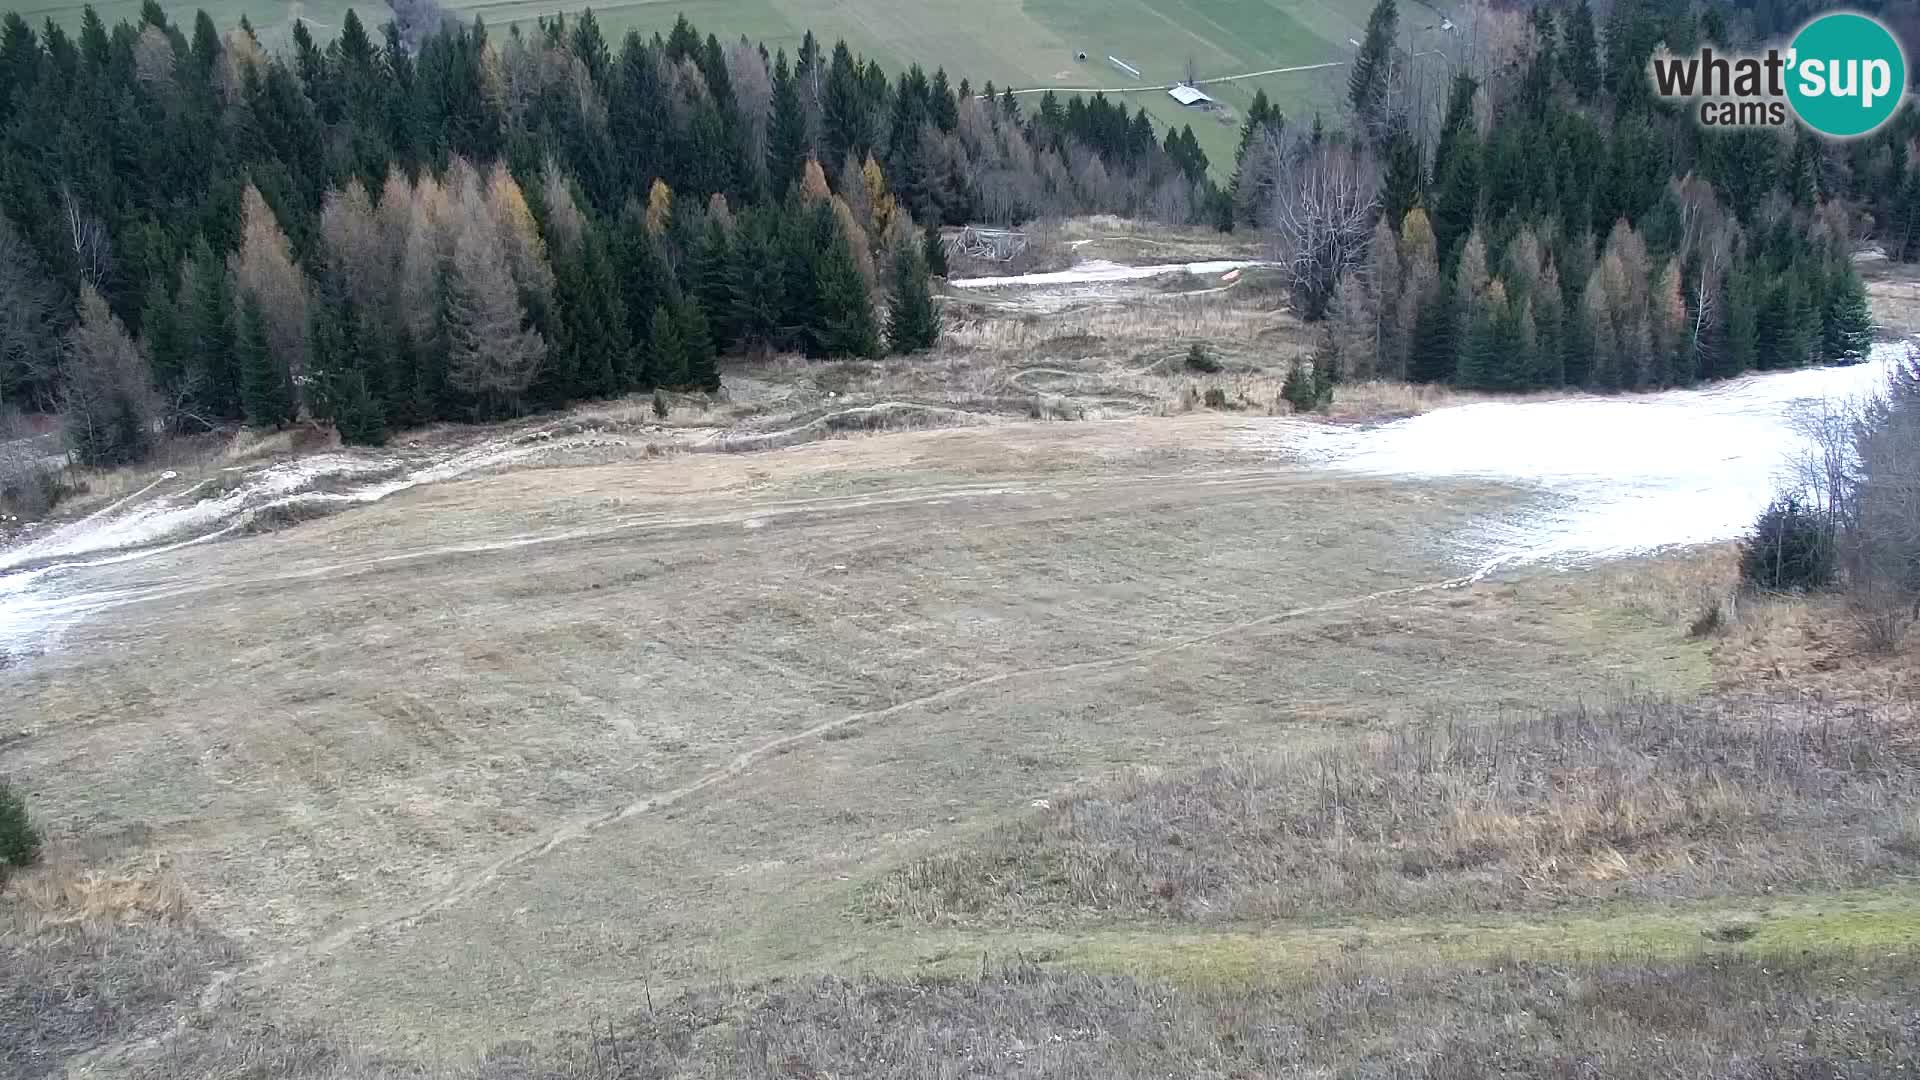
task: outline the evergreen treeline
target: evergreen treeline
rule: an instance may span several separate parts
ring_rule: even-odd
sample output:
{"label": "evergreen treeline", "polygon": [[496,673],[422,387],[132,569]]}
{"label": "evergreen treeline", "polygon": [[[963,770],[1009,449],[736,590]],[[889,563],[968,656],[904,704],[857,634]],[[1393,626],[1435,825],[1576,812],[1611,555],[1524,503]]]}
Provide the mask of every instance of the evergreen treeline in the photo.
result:
{"label": "evergreen treeline", "polygon": [[[1350,377],[1398,377],[1493,391],[1569,386],[1627,390],[1675,386],[1747,372],[1863,359],[1872,335],[1866,296],[1849,256],[1860,230],[1876,231],[1896,258],[1920,258],[1920,159],[1908,153],[1920,119],[1911,108],[1871,138],[1832,144],[1800,130],[1702,128],[1686,107],[1652,98],[1645,61],[1661,41],[1676,50],[1749,46],[1718,8],[1668,0],[1619,0],[1599,28],[1586,2],[1491,14],[1486,82],[1458,69],[1441,89],[1438,127],[1423,130],[1397,41],[1398,4],[1380,0],[1350,75],[1352,134],[1290,133],[1282,116],[1256,103],[1231,191],[1239,222],[1270,225],[1293,254],[1297,292],[1329,296],[1322,363]],[[1352,200],[1374,199],[1373,227],[1338,231],[1289,199],[1302,185],[1323,193],[1339,181]]]}
{"label": "evergreen treeline", "polygon": [[245,21],[223,34],[204,11],[185,27],[147,0],[138,21],[108,28],[89,7],[76,37],[50,21],[36,31],[17,12],[0,19],[0,381],[0,404],[74,412],[74,444],[92,461],[136,457],[150,438],[135,417],[161,414],[179,428],[282,421],[305,411],[364,441],[410,423],[495,416],[628,390],[718,388],[716,356],[733,349],[783,349],[830,357],[927,348],[940,332],[926,277],[945,268],[937,225],[1095,210],[1189,221],[1217,198],[1190,128],[1157,139],[1147,117],[1102,99],[1044,100],[1030,119],[1013,97],[914,67],[890,80],[878,65],[806,37],[796,57],[699,33],[683,17],[668,35],[606,42],[591,11],[501,35],[430,12],[371,31],[351,11],[327,43],[297,23],[285,54],[268,54]]}

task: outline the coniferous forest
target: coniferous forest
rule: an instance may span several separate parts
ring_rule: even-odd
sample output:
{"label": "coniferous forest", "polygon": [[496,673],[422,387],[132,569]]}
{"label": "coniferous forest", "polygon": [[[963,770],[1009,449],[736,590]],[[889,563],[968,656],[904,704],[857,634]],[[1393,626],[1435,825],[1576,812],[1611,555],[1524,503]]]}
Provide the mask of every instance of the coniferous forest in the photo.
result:
{"label": "coniferous forest", "polygon": [[1232,224],[1270,229],[1293,278],[1296,309],[1325,328],[1316,360],[1335,377],[1390,377],[1494,391],[1571,387],[1611,390],[1659,389],[1740,374],[1865,358],[1873,333],[1867,297],[1851,258],[1859,244],[1875,239],[1896,260],[1920,259],[1920,115],[1908,107],[1872,136],[1836,143],[1796,128],[1717,131],[1700,126],[1688,106],[1654,97],[1646,60],[1662,42],[1672,50],[1759,47],[1775,40],[1781,5],[1735,7],[1664,0],[1617,0],[1601,24],[1587,1],[1490,9],[1475,30],[1485,44],[1473,63],[1452,65],[1422,81],[1398,49],[1400,5],[1380,0],[1348,75],[1348,132],[1301,131],[1259,102],[1247,123],[1231,192]]}
{"label": "coniferous forest", "polygon": [[7,13],[0,36],[0,406],[64,413],[78,458],[91,464],[138,460],[159,433],[315,416],[358,443],[431,420],[486,420],[639,389],[717,390],[721,355],[766,349],[842,358],[927,349],[941,333],[927,278],[943,261],[938,226],[1099,212],[1270,233],[1302,316],[1323,328],[1318,378],[1394,377],[1502,391],[1561,386],[1636,390],[1865,355],[1870,326],[1852,246],[1872,236],[1896,259],[1920,259],[1920,122],[1910,108],[1875,136],[1837,145],[1798,131],[1710,132],[1650,93],[1643,64],[1655,46],[1748,45],[1781,15],[1670,0],[1618,0],[1601,26],[1586,3],[1486,10],[1488,44],[1424,81],[1403,51],[1396,0],[1381,0],[1348,70],[1348,107],[1340,117],[1288,118],[1261,97],[1243,120],[1239,155],[1218,187],[1190,127],[1157,133],[1147,114],[1103,98],[1028,97],[916,67],[895,74],[809,35],[794,56],[678,23],[668,35],[608,42],[590,11],[500,33],[415,4],[373,29],[351,14],[328,42],[296,23],[289,47],[267,51],[247,23],[223,30],[202,11],[187,26],[148,0],[137,22],[106,26],[89,8],[76,35]]}
{"label": "coniferous forest", "polygon": [[269,54],[246,23],[223,33],[203,11],[186,27],[148,0],[137,23],[106,27],[89,8],[77,36],[9,14],[0,25],[0,274],[8,275],[0,404],[67,413],[73,447],[86,463],[139,458],[160,430],[280,423],[302,413],[334,422],[348,441],[377,442],[392,429],[439,419],[490,419],[638,389],[718,390],[717,357],[731,350],[786,350],[830,358],[926,350],[941,333],[928,272],[944,262],[937,226],[985,218],[1008,221],[1094,210],[1187,217],[1216,196],[1190,129],[1157,142],[1147,116],[1101,100],[1044,101],[1040,126],[1023,125],[1014,98],[914,68],[891,79],[876,65],[807,38],[796,56],[699,33],[683,18],[669,36],[606,42],[591,11],[498,36],[481,22],[388,20],[376,34],[354,15],[324,44],[296,25],[291,49]]}

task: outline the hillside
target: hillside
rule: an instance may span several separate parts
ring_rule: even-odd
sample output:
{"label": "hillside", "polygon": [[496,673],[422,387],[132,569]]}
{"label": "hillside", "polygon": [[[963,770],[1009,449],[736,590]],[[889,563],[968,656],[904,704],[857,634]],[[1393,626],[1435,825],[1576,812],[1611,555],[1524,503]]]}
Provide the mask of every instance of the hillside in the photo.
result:
{"label": "hillside", "polygon": [[[1136,83],[1155,87],[1183,78],[1190,58],[1202,78],[1347,59],[1372,5],[1364,0],[1112,0],[992,0],[963,4],[918,0],[622,0],[600,5],[572,0],[454,0],[446,6],[464,18],[481,17],[498,30],[517,23],[529,29],[539,16],[592,8],[611,41],[630,31],[666,34],[681,13],[701,27],[796,52],[808,29],[829,46],[839,38],[894,73],[916,62],[983,86],[1116,88]],[[285,40],[294,19],[305,20],[322,41],[335,35],[349,6],[374,27],[391,16],[380,2],[211,0],[204,7],[224,30],[245,15],[270,47]],[[1240,114],[1260,89],[1291,114],[1338,107],[1345,75],[1321,71],[1256,78],[1208,86],[1208,92]],[[1238,120],[1211,121],[1153,90],[1128,96],[1153,114],[1157,124],[1191,123],[1217,171],[1232,159]],[[77,27],[81,3],[16,8],[33,23],[47,16]],[[107,0],[93,5],[105,22],[138,21],[140,0]],[[1141,70],[1136,81],[1105,61],[1111,53]]]}

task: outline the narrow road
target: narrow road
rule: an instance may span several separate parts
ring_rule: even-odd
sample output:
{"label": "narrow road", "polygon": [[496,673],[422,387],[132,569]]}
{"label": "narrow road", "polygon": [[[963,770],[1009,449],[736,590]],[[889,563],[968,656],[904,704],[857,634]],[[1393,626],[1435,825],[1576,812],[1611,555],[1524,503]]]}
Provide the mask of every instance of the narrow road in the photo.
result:
{"label": "narrow road", "polygon": [[[1012,95],[1019,96],[1049,93],[1110,94],[1170,90],[1181,83],[1154,84],[1116,87],[1041,87],[1011,90]],[[1344,66],[1345,60],[1314,64],[1275,68],[1197,80],[1194,85],[1202,86],[1273,75],[1320,70]]]}

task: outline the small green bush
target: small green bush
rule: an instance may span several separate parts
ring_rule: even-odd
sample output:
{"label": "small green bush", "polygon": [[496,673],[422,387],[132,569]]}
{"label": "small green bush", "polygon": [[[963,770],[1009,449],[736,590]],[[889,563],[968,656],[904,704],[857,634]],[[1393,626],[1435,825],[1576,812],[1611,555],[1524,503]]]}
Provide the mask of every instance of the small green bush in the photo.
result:
{"label": "small green bush", "polygon": [[1751,586],[1775,591],[1802,591],[1830,586],[1836,578],[1835,526],[1829,513],[1804,505],[1792,496],[1776,499],[1756,520],[1752,534],[1742,544],[1740,567],[1742,581]]}
{"label": "small green bush", "polygon": [[40,850],[41,839],[28,814],[23,796],[4,780],[0,780],[0,881],[4,881],[10,870],[27,867],[37,860]]}
{"label": "small green bush", "polygon": [[1205,390],[1204,401],[1207,408],[1217,410],[1224,410],[1230,407],[1224,389],[1217,387],[1212,387]]}
{"label": "small green bush", "polygon": [[1222,364],[1199,342],[1195,342],[1191,346],[1185,360],[1185,366],[1192,371],[1202,373],[1216,373],[1222,370]]}
{"label": "small green bush", "polygon": [[664,420],[670,415],[670,406],[664,394],[660,390],[655,390],[652,400],[652,411],[657,419]]}
{"label": "small green bush", "polygon": [[1317,411],[1326,408],[1333,400],[1333,383],[1325,366],[1317,363],[1312,365],[1297,358],[1290,368],[1282,387],[1282,395],[1292,406],[1295,412],[1302,413]]}

